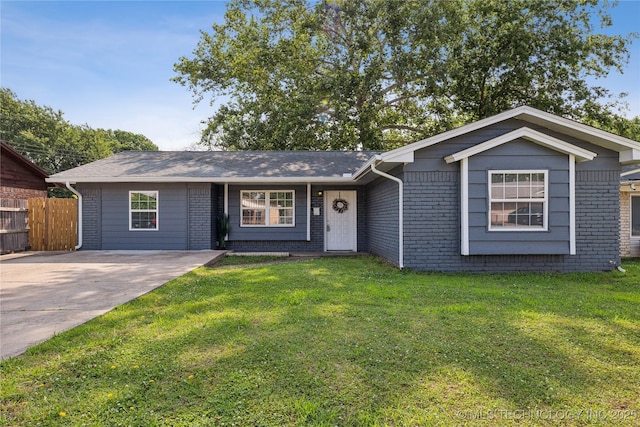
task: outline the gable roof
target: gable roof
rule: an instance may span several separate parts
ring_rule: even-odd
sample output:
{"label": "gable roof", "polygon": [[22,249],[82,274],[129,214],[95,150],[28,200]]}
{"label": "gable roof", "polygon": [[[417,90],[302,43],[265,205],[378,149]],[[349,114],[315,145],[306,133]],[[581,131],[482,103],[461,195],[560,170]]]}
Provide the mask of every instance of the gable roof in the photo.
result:
{"label": "gable roof", "polygon": [[597,156],[597,154],[582,148],[529,128],[523,127],[508,133],[481,143],[469,148],[445,157],[446,163],[453,163],[480,153],[520,138],[524,139],[565,154],[574,155],[578,162],[591,160]]}
{"label": "gable roof", "polygon": [[170,151],[126,151],[76,168],[52,175],[47,181],[52,182],[244,182],[285,182],[302,181],[325,182],[351,182],[351,174],[359,169],[376,152],[364,151],[212,151],[206,152]]}
{"label": "gable roof", "polygon": [[8,156],[9,157],[31,172],[36,177],[43,179],[49,176],[47,172],[12,148],[9,144],[4,141],[0,141],[0,152],[3,157]]}
{"label": "gable roof", "polygon": [[565,118],[526,106],[522,106],[451,130],[434,136],[382,154],[382,161],[389,162],[413,162],[413,152],[421,149],[483,128],[509,119],[517,119],[527,123],[535,124],[560,133],[580,139],[585,141],[620,153],[619,158],[621,164],[629,164],[640,163],[640,142],[636,141]]}

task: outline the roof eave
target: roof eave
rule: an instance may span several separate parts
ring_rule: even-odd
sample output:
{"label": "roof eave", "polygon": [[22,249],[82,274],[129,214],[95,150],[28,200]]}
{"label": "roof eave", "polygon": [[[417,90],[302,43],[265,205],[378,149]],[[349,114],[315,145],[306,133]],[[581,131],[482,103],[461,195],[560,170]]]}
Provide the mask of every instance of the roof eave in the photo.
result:
{"label": "roof eave", "polygon": [[291,183],[308,182],[313,183],[317,182],[330,183],[348,183],[353,182],[352,174],[346,174],[341,177],[332,176],[326,177],[321,176],[317,177],[299,176],[295,177],[156,177],[152,176],[138,177],[129,176],[117,177],[66,177],[62,176],[58,177],[54,176],[46,179],[47,182],[56,183],[64,183],[68,182],[73,184],[82,183]]}

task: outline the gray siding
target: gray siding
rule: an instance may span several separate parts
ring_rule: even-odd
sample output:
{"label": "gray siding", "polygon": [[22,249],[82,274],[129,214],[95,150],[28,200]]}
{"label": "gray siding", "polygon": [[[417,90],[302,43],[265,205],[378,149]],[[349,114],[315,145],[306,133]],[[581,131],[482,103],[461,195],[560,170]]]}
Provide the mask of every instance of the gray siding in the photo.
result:
{"label": "gray siding", "polygon": [[[212,240],[211,219],[213,206],[211,188],[210,184],[156,184],[125,183],[121,184],[83,184],[78,187],[83,197],[83,250],[191,250],[210,249]],[[158,231],[144,230],[129,231],[129,191],[158,191],[158,225]]]}
{"label": "gray siding", "polygon": [[[469,235],[470,255],[504,254],[570,254],[569,207],[569,163],[568,156],[524,140],[517,140],[469,158]],[[503,231],[489,230],[488,174],[490,170],[533,170],[548,170],[548,229],[544,231],[523,231],[519,230]]]}
{"label": "gray siding", "polygon": [[[275,186],[247,185],[238,186],[230,184],[228,196],[230,230],[229,232],[229,241],[287,241],[306,240],[307,236],[307,206],[306,186],[294,185]],[[254,191],[252,190],[286,191],[291,190],[295,190],[295,207],[294,211],[295,219],[295,226],[291,227],[287,226],[269,227],[241,227],[240,197],[241,191]]]}
{"label": "gray siding", "polygon": [[[296,201],[296,221],[299,215],[304,215],[304,228],[297,231],[304,233],[297,240],[277,239],[257,239],[251,236],[244,240],[231,239],[227,244],[228,249],[240,252],[320,252],[324,251],[324,195],[319,197],[318,193],[333,190],[356,190],[358,207],[358,251],[366,252],[368,244],[366,226],[367,222],[366,211],[366,193],[363,188],[329,186],[323,185],[313,185],[311,189],[311,208],[320,208],[320,215],[311,215],[310,241],[306,241],[306,186],[302,187],[304,191],[300,207]],[[297,185],[296,188],[296,200],[300,197]],[[219,196],[220,204],[224,200]],[[230,202],[230,214],[233,209]],[[231,201],[231,185],[229,197]],[[236,220],[239,224],[239,214]],[[295,188],[291,185],[286,188]],[[273,190],[273,185],[268,188]],[[239,212],[239,204],[236,208]],[[220,193],[224,192],[220,188]]]}
{"label": "gray siding", "polygon": [[[188,250],[188,211],[187,188],[186,184],[148,184],[132,183],[130,184],[111,184],[102,186],[102,249],[147,250],[159,249],[166,250]],[[158,191],[158,230],[129,231],[129,191]]]}
{"label": "gray siding", "polygon": [[[380,177],[367,186],[367,207],[366,211],[367,221],[368,251],[384,258],[397,265],[399,264],[399,241],[398,237],[399,233],[398,202],[398,184],[391,180]],[[402,178],[400,174],[401,168],[397,168],[390,172],[393,175]],[[407,209],[407,203],[412,203],[413,201],[405,199],[405,209]]]}

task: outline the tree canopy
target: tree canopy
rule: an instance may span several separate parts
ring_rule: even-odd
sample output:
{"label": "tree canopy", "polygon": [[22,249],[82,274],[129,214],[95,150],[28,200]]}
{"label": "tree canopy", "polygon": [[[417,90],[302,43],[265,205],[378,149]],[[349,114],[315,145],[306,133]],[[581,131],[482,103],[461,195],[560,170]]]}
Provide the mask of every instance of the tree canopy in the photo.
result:
{"label": "tree canopy", "polygon": [[73,125],[66,121],[62,112],[47,106],[38,106],[34,100],[20,100],[14,92],[7,88],[0,88],[0,139],[6,142],[23,155],[48,172],[53,173],[65,170],[106,157],[118,152],[128,150],[148,150],[157,151],[158,147],[145,136],[121,130],[94,129],[87,125]]}
{"label": "tree canopy", "polygon": [[621,71],[629,56],[628,47],[635,34],[610,36],[597,32],[596,16],[602,28],[612,24],[607,4],[596,0],[420,0],[321,0],[230,0],[223,24],[214,24],[210,32],[201,31],[201,38],[191,57],[181,57],[173,67],[177,74],[174,80],[193,91],[195,102],[225,100],[210,119],[202,137],[202,144],[227,149],[390,149],[523,104],[570,118],[600,122],[610,117],[610,106],[618,102],[606,88],[589,84],[589,78],[603,78],[612,70]]}

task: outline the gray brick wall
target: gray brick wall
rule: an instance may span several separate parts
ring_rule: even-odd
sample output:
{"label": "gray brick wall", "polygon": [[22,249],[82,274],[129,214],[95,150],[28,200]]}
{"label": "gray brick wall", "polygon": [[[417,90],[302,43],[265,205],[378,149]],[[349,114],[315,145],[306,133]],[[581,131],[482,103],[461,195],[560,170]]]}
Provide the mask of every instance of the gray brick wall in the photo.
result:
{"label": "gray brick wall", "polygon": [[619,170],[596,171],[592,170],[576,171],[576,242],[577,256],[571,259],[572,270],[590,270],[594,271],[611,269],[614,264],[619,264],[620,260],[619,248],[620,244],[619,226],[620,216],[619,193]]}
{"label": "gray brick wall", "polygon": [[[397,265],[399,264],[398,213],[398,183],[383,177],[377,179],[367,186],[367,207],[366,211],[367,222],[366,226],[368,242],[368,251],[384,258]],[[399,176],[400,167],[390,173],[395,176]],[[405,208],[407,205],[405,199]],[[407,234],[405,231],[405,240]]]}
{"label": "gray brick wall", "polygon": [[80,184],[77,189],[82,195],[82,228],[83,236],[81,249],[90,250],[98,250],[102,249],[101,238],[101,218],[102,214],[101,197],[101,186],[93,184]]}
{"label": "gray brick wall", "polygon": [[422,271],[518,272],[523,271],[557,271],[562,272],[585,271],[605,271],[613,269],[619,261],[619,171],[612,170],[602,171],[576,171],[576,255],[493,255],[461,256],[460,250],[459,174],[455,172],[414,172],[405,174],[405,267]]}
{"label": "gray brick wall", "polygon": [[357,207],[358,211],[357,224],[357,236],[358,252],[369,252],[369,244],[368,223],[367,206],[369,205],[367,188],[362,187],[357,189]]}
{"label": "gray brick wall", "polygon": [[211,227],[216,225],[211,222],[212,210],[211,188],[210,184],[188,184],[188,211],[189,209],[188,219],[189,223],[188,228],[189,237],[188,238],[188,250],[194,250],[211,249]]}
{"label": "gray brick wall", "polygon": [[405,228],[404,232],[405,248],[405,266],[412,269],[430,271],[455,271],[460,269],[460,225],[459,172],[409,172],[405,174]]}

